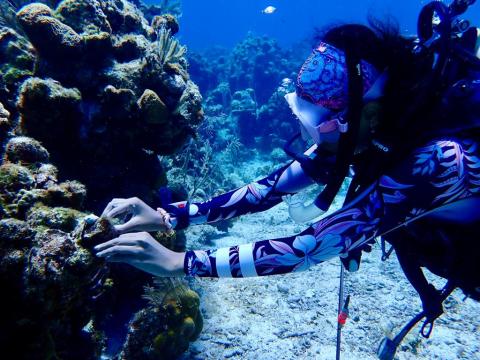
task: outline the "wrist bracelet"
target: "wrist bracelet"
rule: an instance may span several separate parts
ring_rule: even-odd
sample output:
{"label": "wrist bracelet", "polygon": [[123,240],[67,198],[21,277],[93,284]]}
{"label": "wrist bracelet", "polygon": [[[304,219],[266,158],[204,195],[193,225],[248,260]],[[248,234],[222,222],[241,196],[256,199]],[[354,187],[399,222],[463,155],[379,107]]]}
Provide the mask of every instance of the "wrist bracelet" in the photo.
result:
{"label": "wrist bracelet", "polygon": [[163,224],[167,229],[168,230],[173,230],[174,226],[172,224],[172,220],[169,213],[165,211],[165,210],[161,208],[157,208],[156,210],[162,218]]}

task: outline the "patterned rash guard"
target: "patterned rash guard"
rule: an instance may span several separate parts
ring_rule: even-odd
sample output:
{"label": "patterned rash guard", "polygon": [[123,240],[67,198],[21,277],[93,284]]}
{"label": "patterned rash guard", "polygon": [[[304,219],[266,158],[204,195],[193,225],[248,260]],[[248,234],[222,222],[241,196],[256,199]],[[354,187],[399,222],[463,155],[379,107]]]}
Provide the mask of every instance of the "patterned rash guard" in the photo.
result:
{"label": "patterned rash guard", "polygon": [[[453,213],[460,200],[476,196],[480,188],[480,156],[476,142],[465,139],[445,139],[432,142],[417,150],[407,159],[392,171],[382,176],[367,189],[348,204],[338,211],[324,218],[301,233],[290,237],[266,240],[227,248],[187,251],[184,264],[184,271],[188,276],[209,277],[243,277],[279,274],[305,270],[312,266],[337,256],[346,257],[349,251],[360,248],[375,237],[418,216],[428,214],[432,211],[446,209]],[[275,184],[284,169],[280,169],[264,179],[200,204],[192,204],[190,210],[190,223],[202,223],[216,221],[247,213],[261,211],[278,204],[284,194],[276,191]]]}

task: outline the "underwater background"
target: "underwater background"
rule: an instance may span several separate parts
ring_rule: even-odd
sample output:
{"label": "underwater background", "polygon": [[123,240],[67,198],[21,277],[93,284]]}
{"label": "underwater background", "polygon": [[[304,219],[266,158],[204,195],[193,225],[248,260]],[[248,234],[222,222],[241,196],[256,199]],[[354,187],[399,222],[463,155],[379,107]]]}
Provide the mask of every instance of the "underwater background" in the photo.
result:
{"label": "underwater background", "polygon": [[[251,279],[155,279],[126,265],[106,265],[92,254],[92,247],[117,235],[110,220],[95,218],[112,198],[137,196],[152,206],[161,206],[160,190],[167,186],[173,190],[173,201],[186,200],[202,201],[265,176],[289,160],[281,148],[299,128],[283,97],[293,90],[294,77],[314,44],[315,30],[346,22],[366,23],[368,14],[383,19],[394,16],[404,34],[415,35],[418,12],[427,1],[205,0],[160,1],[120,0],[46,0],[35,3],[25,0],[0,0],[0,137],[2,162],[0,166],[0,282],[4,304],[0,310],[0,359],[333,359],[335,352],[339,262],[333,260],[302,273]],[[361,271],[346,275],[347,292],[352,296],[349,321],[343,330],[342,359],[375,359],[377,346],[385,335],[393,335],[422,307],[416,293],[407,281],[394,257],[383,263],[378,245],[362,261]],[[396,354],[398,359],[480,359],[480,305],[456,292],[445,303],[446,314],[438,320],[432,337],[424,340],[414,329]],[[214,248],[291,235],[304,229],[289,218],[285,203],[268,211],[214,224],[194,226],[171,234],[154,233],[157,240],[174,250]],[[480,24],[479,3],[467,13],[472,23]],[[307,199],[320,191],[315,185],[304,194]],[[440,287],[444,282],[432,275],[429,279]],[[341,205],[344,190],[334,204]]]}
{"label": "underwater background", "polygon": [[[311,37],[313,29],[346,22],[366,23],[369,14],[381,19],[393,17],[398,21],[402,33],[416,35],[417,17],[421,8],[429,2],[424,0],[406,0],[402,1],[388,0],[342,0],[338,1],[288,0],[210,0],[206,1],[182,0],[182,15],[180,22],[182,30],[179,37],[190,50],[200,51],[215,45],[231,48],[243,39],[249,31],[259,35],[264,35],[276,40],[281,47],[289,46]],[[468,19],[474,24],[478,24],[480,17],[480,12],[477,5],[468,12]],[[276,7],[274,14],[268,15],[261,12],[268,6]],[[155,0],[146,0],[145,3],[154,4],[160,2]]]}

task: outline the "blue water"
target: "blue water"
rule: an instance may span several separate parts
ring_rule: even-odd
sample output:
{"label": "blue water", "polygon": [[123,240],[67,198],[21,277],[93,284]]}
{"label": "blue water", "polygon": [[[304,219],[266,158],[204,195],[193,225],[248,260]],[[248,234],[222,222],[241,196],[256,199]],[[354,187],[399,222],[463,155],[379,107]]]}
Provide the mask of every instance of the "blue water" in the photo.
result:
{"label": "blue water", "polygon": [[[266,35],[275,39],[283,46],[289,46],[297,42],[310,37],[314,28],[320,28],[340,22],[356,22],[365,23],[369,13],[380,18],[387,16],[392,16],[399,22],[402,32],[409,34],[416,34],[416,28],[417,16],[422,6],[429,1],[407,0],[338,0],[330,1],[308,0],[182,0],[183,14],[181,20],[181,31],[179,35],[183,43],[193,50],[198,51],[216,45],[227,47],[231,47],[243,39],[249,31],[259,35]],[[480,24],[480,5],[476,4],[468,13],[466,17],[476,24]],[[269,15],[263,14],[262,10],[270,5],[276,7],[276,12]],[[159,3],[159,0],[148,0],[147,3]]]}
{"label": "blue water", "polygon": [[[167,295],[177,283],[172,281],[157,291],[161,303],[134,313],[146,304],[142,296],[151,276],[114,263],[107,274],[104,264],[87,255],[94,245],[117,236],[103,220],[93,226],[82,212],[100,214],[112,198],[138,197],[154,208],[171,202],[190,199],[208,204],[208,199],[264,177],[290,160],[281,149],[300,127],[283,97],[296,88],[293,80],[309,52],[315,30],[346,23],[366,23],[369,15],[379,19],[395,18],[403,34],[415,35],[418,13],[428,0],[182,0],[179,41],[189,49],[187,61],[172,59],[164,63],[165,48],[154,38],[144,37],[146,29],[129,14],[130,7],[112,11],[114,1],[84,0],[102,8],[111,24],[103,24],[102,18],[74,11],[79,2],[67,0],[51,20],[37,5],[31,7],[21,28],[4,0],[0,0],[0,209],[0,281],[4,303],[0,326],[0,358],[44,358],[93,359],[105,341],[104,360],[124,349],[131,355],[118,356],[128,360],[152,359],[162,351],[160,358],[174,359],[169,354],[184,353],[193,318],[198,329],[201,318],[193,311],[191,295],[186,307],[174,289],[167,299]],[[200,294],[205,324],[203,332],[182,359],[333,359],[339,262],[329,261],[304,273],[251,279],[189,282],[189,286]],[[380,248],[367,255],[358,275],[347,275],[347,291],[352,295],[351,319],[347,325],[342,345],[347,359],[371,359],[385,331],[397,330],[421,305],[397,263],[380,264]],[[286,202],[270,210],[234,221],[196,227],[162,238],[177,251],[222,248],[298,234],[306,228],[291,221]],[[439,324],[433,338],[423,343],[413,336],[402,345],[400,358],[480,359],[480,303],[460,303],[458,294],[446,303],[446,315]],[[480,27],[480,1],[464,16]],[[5,23],[26,36],[24,41],[2,27]],[[79,40],[68,24],[91,35]],[[312,186],[305,195],[313,200],[320,190]],[[113,46],[103,37],[109,26],[112,30]],[[270,5],[277,9],[272,15],[261,12]],[[306,144],[298,142],[297,153],[306,149]],[[150,4],[160,4],[165,0],[142,0]],[[11,0],[21,5],[35,0]],[[61,0],[42,0],[52,6]],[[106,27],[94,31],[96,21]],[[163,186],[167,184],[174,193],[170,196]],[[7,356],[11,347],[18,356]],[[347,188],[342,189],[338,207]]]}

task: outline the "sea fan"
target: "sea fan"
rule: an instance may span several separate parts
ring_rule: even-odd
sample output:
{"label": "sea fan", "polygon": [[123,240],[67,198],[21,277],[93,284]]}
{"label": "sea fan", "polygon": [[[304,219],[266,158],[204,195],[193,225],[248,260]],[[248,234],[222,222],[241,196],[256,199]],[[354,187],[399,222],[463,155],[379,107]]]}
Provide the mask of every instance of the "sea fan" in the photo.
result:
{"label": "sea fan", "polygon": [[178,62],[186,53],[188,49],[184,46],[180,45],[179,41],[171,35],[171,30],[163,27],[158,31],[157,38],[154,47],[154,51],[156,55],[158,61],[163,65],[167,63],[171,63]]}
{"label": "sea fan", "polygon": [[225,151],[226,155],[230,157],[232,161],[235,161],[238,157],[239,152],[242,146],[242,144],[238,138],[239,137],[234,136],[228,143],[225,149]]}

